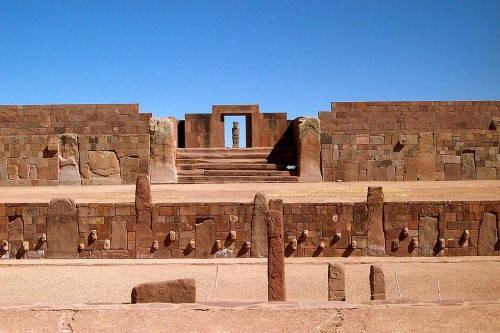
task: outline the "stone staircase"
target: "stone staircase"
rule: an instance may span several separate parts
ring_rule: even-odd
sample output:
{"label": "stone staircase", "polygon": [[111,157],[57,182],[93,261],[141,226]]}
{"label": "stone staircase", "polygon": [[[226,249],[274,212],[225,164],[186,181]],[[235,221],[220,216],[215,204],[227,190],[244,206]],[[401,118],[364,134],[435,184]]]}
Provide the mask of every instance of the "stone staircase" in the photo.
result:
{"label": "stone staircase", "polygon": [[296,174],[296,170],[287,170],[287,165],[295,165],[297,158],[294,148],[279,148],[267,147],[265,148],[177,148],[176,164],[178,179],[178,183],[227,183],[258,182],[297,182],[298,178]]}

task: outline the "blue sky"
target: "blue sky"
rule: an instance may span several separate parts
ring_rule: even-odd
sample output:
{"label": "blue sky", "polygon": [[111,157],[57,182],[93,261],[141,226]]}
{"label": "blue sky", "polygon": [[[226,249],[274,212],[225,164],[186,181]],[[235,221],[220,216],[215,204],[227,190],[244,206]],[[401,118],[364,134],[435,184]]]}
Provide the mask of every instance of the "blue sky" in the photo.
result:
{"label": "blue sky", "polygon": [[500,100],[500,1],[424,1],[333,1],[255,1],[105,1],[27,1],[0,0],[0,104],[127,103],[140,103],[142,112],[152,112],[154,116],[175,116],[183,120],[185,113],[210,113],[212,104],[260,104],[261,112],[288,112],[289,119],[302,115],[315,116],[319,110],[328,110],[332,101],[423,100]]}

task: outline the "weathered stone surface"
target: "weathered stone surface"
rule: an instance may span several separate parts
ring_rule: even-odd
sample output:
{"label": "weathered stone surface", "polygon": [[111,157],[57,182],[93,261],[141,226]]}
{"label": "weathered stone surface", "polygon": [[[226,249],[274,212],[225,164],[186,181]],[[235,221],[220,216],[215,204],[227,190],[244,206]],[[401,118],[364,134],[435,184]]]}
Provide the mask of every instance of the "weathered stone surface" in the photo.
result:
{"label": "weathered stone surface", "polygon": [[111,249],[115,250],[116,249],[127,249],[127,226],[126,228],[127,222],[124,216],[114,216],[111,221]]}
{"label": "weathered stone surface", "polygon": [[75,202],[71,199],[52,199],[49,205],[47,216],[47,231],[46,235],[47,239],[47,258],[78,258],[79,256],[77,251],[78,243],[78,216]]}
{"label": "weathered stone surface", "polygon": [[461,156],[461,176],[462,180],[475,180],[477,177],[476,173],[475,162],[474,153],[472,152],[464,152]]}
{"label": "weathered stone surface", "polygon": [[285,276],[284,247],[284,235],[283,212],[275,210],[270,210],[267,215],[268,245],[268,301],[286,301]]}
{"label": "weathered stone surface", "polygon": [[343,265],[339,264],[328,264],[328,301],[345,301],[345,269]]}
{"label": "weathered stone surface", "polygon": [[298,161],[299,178],[301,182],[317,182],[322,181],[321,168],[321,159],[320,155],[321,149],[321,144],[320,123],[318,118],[313,118],[301,117],[296,120],[296,142]]}
{"label": "weathered stone surface", "polygon": [[140,174],[137,179],[135,197],[136,223],[136,248],[150,248],[153,242],[152,223],[152,201],[150,185],[148,176],[144,174]]}
{"label": "weathered stone surface", "polygon": [[434,256],[436,253],[436,246],[438,238],[438,219],[433,217],[423,217],[419,219],[419,231],[418,238],[419,252],[419,256]]}
{"label": "weathered stone surface", "polygon": [[436,153],[431,153],[426,152],[424,153],[418,153],[417,180],[424,181],[432,181],[436,180]]}
{"label": "weathered stone surface", "polygon": [[121,169],[122,184],[135,184],[138,176],[139,175],[140,165],[140,159],[135,157],[130,157],[126,156],[120,160],[121,164],[120,162],[121,168]]}
{"label": "weathered stone surface", "polygon": [[232,147],[235,148],[239,148],[240,136],[239,122],[235,121],[233,122],[232,135]]}
{"label": "weathered stone surface", "polygon": [[177,182],[177,172],[175,163],[177,143],[176,135],[177,121],[174,117],[161,118],[151,119],[149,124],[150,132],[150,161],[151,167],[150,171],[151,177],[151,182],[156,183],[173,183]]}
{"label": "weathered stone surface", "polygon": [[81,179],[79,167],[79,162],[78,137],[76,134],[62,134],[59,138],[59,145],[60,149],[59,154],[59,184],[62,185],[81,186]]}
{"label": "weathered stone surface", "polygon": [[377,265],[370,265],[370,274],[369,278],[370,282],[371,300],[383,300],[386,298],[385,289],[385,279],[384,274],[381,267]]}
{"label": "weathered stone surface", "polygon": [[109,151],[88,151],[89,161],[89,165],[91,176],[91,181],[93,185],[117,185],[121,184],[120,165],[117,157],[115,152]]}
{"label": "weathered stone surface", "polygon": [[203,258],[215,257],[214,245],[215,243],[215,225],[214,220],[208,219],[201,223],[197,223],[195,226],[195,233],[196,253],[196,257]]}
{"label": "weathered stone surface", "polygon": [[497,240],[497,223],[495,214],[485,212],[479,227],[478,250],[478,256],[491,256],[496,254],[495,247]]}
{"label": "weathered stone surface", "polygon": [[385,234],[383,228],[383,215],[384,197],[382,187],[374,187],[370,186],[368,189],[367,199],[368,213],[368,236],[367,241],[368,255],[373,256],[385,256]]}
{"label": "weathered stone surface", "polygon": [[175,280],[145,283],[137,285],[132,289],[131,297],[131,301],[133,304],[138,303],[196,303],[196,287],[194,279],[179,279]]}
{"label": "weathered stone surface", "polygon": [[251,228],[251,257],[257,258],[262,257],[266,257],[268,253],[267,230],[267,211],[269,210],[268,203],[268,199],[264,193],[257,193],[254,198],[254,206],[252,215]]}

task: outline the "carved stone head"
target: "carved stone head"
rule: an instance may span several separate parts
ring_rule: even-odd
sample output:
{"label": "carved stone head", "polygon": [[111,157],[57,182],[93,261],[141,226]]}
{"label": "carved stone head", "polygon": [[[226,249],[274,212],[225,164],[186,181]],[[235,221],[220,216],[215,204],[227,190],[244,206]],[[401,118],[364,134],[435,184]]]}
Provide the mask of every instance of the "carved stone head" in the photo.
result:
{"label": "carved stone head", "polygon": [[110,248],[110,241],[109,239],[105,239],[104,241],[103,248],[105,250],[109,250]]}

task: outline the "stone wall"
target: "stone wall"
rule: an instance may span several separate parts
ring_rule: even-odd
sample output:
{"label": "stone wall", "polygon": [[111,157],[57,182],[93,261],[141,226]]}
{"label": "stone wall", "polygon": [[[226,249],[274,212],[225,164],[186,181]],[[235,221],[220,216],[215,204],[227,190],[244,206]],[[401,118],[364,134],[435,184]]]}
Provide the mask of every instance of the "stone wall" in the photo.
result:
{"label": "stone wall", "polygon": [[127,135],[64,135],[30,135],[0,136],[0,186],[72,185],[125,184],[134,184],[138,173],[149,173],[150,145],[149,134]]}
{"label": "stone wall", "polygon": [[331,111],[319,113],[322,124],[322,128],[326,133],[341,132],[361,132],[412,131],[456,130],[461,129],[488,129],[494,117],[500,117],[500,101],[431,101],[427,102],[421,101],[405,101],[401,102],[332,102]]}
{"label": "stone wall", "polygon": [[148,134],[149,121],[151,113],[139,113],[139,104],[73,104],[71,105],[0,105],[0,136],[17,135],[44,135],[70,133],[79,134]]}
{"label": "stone wall", "polygon": [[[78,243],[66,245],[80,258],[201,258],[220,257],[250,257],[251,223],[254,203],[161,203],[153,205],[151,229],[153,237],[151,248],[136,248],[136,242],[142,231],[137,228],[135,207],[133,203],[121,204],[77,204],[77,216],[72,223],[78,234]],[[387,256],[448,256],[499,255],[500,202],[468,202],[413,202],[395,203],[387,202],[383,204],[383,225]],[[325,256],[329,257],[368,256],[369,227],[367,202],[351,203],[283,203],[279,200],[271,200],[268,208],[283,211],[285,237],[283,246],[287,257]],[[0,258],[36,258],[45,257],[50,241],[57,238],[59,228],[49,230],[48,204],[0,204],[0,240],[8,241],[8,251],[0,251]],[[22,252],[23,242],[28,242],[27,253]],[[49,241],[42,242],[44,233]],[[95,239],[91,236],[95,229]]]}
{"label": "stone wall", "polygon": [[327,133],[322,129],[321,145],[323,180],[328,181],[374,181],[455,180],[491,180],[500,179],[500,132],[487,130],[461,130],[446,132],[439,131],[429,132],[358,133]]}

